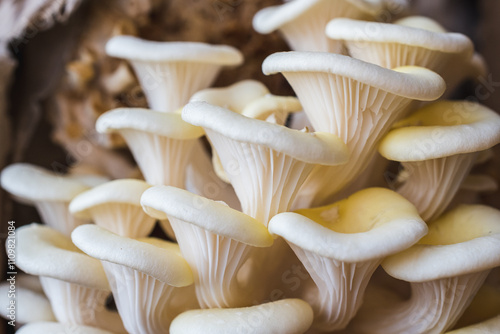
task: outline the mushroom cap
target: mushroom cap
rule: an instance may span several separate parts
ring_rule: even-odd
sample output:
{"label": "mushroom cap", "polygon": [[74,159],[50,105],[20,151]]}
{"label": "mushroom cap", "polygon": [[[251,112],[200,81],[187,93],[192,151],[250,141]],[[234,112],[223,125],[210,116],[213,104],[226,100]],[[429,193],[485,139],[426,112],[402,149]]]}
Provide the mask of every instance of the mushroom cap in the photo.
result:
{"label": "mushroom cap", "polygon": [[486,107],[479,104],[467,101],[439,101],[421,108],[410,116],[394,125],[395,129],[389,132],[380,142],[379,151],[385,158],[397,161],[419,161],[440,158],[453,155],[482,151],[500,143],[500,116]]}
{"label": "mushroom cap", "polygon": [[204,134],[203,129],[189,124],[182,120],[181,115],[177,113],[165,113],[143,108],[118,108],[109,111],[100,116],[96,123],[96,130],[100,133],[108,133],[120,130],[130,129],[142,131],[158,135],[176,139],[196,139]]}
{"label": "mushroom cap", "polygon": [[471,58],[473,51],[473,45],[471,40],[466,36],[459,33],[435,32],[415,27],[389,23],[373,22],[343,18],[337,18],[330,21],[326,28],[326,33],[328,37],[338,40],[346,40],[355,42],[360,41],[390,43],[409,45],[449,53],[465,53]]}
{"label": "mushroom cap", "polygon": [[78,177],[58,174],[37,166],[25,163],[17,163],[8,166],[2,170],[0,177],[1,187],[13,195],[29,202],[36,201],[71,201],[75,196],[90,188],[87,184]]}
{"label": "mushroom cap", "polygon": [[44,321],[42,322],[33,322],[25,325],[16,331],[16,333],[23,334],[45,334],[49,333],[66,334],[80,333],[91,334],[114,334],[106,330],[101,329],[93,327],[86,326],[73,324],[66,324],[55,322]]}
{"label": "mushroom cap", "polygon": [[427,225],[423,222],[414,206],[400,195],[393,191],[383,188],[367,188],[356,193],[345,199],[331,205],[317,208],[297,210],[293,213],[282,213],[273,217],[269,224],[269,231],[282,237],[301,248],[328,258],[349,262],[358,262],[381,258],[407,248],[416,243],[427,231]]}
{"label": "mushroom cap", "polygon": [[250,103],[242,110],[241,114],[247,117],[263,120],[265,120],[270,116],[276,113],[283,113],[287,115],[293,112],[298,112],[302,110],[302,106],[298,98],[290,96],[277,96],[270,94],[268,94],[255,100]]}
{"label": "mushroom cap", "polygon": [[500,265],[500,211],[496,209],[482,205],[461,205],[446,213],[429,225],[429,233],[414,246],[400,253],[386,258],[382,264],[385,271],[393,277],[411,282],[422,282],[468,274],[487,270]]}
{"label": "mushroom cap", "polygon": [[34,223],[17,229],[17,238],[21,241],[17,245],[17,265],[24,271],[29,274],[58,279],[63,281],[93,288],[109,290],[108,282],[101,263],[95,259],[84,254],[72,243],[69,237],[56,230],[39,224]]}
{"label": "mushroom cap", "polygon": [[347,77],[394,94],[408,98],[426,101],[434,100],[440,97],[446,89],[446,85],[442,77],[430,70],[416,66],[405,66],[392,69],[384,68],[374,64],[346,56],[337,54],[320,52],[306,52],[291,51],[287,52],[280,52],[272,54],[265,59],[262,65],[263,72],[267,75],[274,74],[280,72],[317,72],[328,73]]}
{"label": "mushroom cap", "polygon": [[286,299],[250,307],[238,308],[216,308],[196,310],[192,310],[182,313],[174,319],[170,327],[170,333],[175,334],[197,334],[201,333],[210,334],[230,334],[241,331],[247,333],[272,334],[298,334],[306,332],[312,324],[313,318],[313,312],[311,306],[303,300],[297,299]]}
{"label": "mushroom cap", "polygon": [[248,104],[257,99],[270,93],[266,86],[260,82],[255,80],[243,80],[226,87],[208,88],[197,92],[190,97],[190,102],[199,101],[203,101],[213,105],[217,105],[226,108],[235,112],[241,113]]}
{"label": "mushroom cap", "polygon": [[500,315],[494,317],[476,324],[450,331],[445,334],[495,334],[499,332],[500,328]]}
{"label": "mushroom cap", "polygon": [[433,32],[444,33],[448,31],[436,21],[426,16],[421,16],[415,15],[413,16],[408,16],[394,21],[394,24],[421,29]]}
{"label": "mushroom cap", "polygon": [[69,208],[71,213],[78,218],[85,219],[92,219],[92,215],[90,209],[101,204],[112,203],[121,203],[139,206],[142,193],[152,186],[144,181],[135,179],[118,179],[100,185],[82,193],[75,197],[71,202]]}
{"label": "mushroom cap", "polygon": [[283,126],[256,119],[249,118],[221,107],[211,105],[205,102],[191,102],[185,106],[182,112],[183,119],[188,122],[211,130],[237,141],[249,142],[254,144],[266,146],[302,161],[310,163],[330,165],[344,163],[348,160],[349,155],[348,150],[344,143],[335,135],[321,132],[307,133],[287,128]]}
{"label": "mushroom cap", "polygon": [[218,235],[224,236],[255,247],[267,247],[273,245],[273,239],[264,225],[253,218],[249,216],[231,208],[224,203],[214,201],[198,195],[193,194],[185,190],[169,186],[155,186],[145,192],[142,197],[141,203],[145,212],[155,218],[164,220],[173,217],[200,227]]}
{"label": "mushroom cap", "polygon": [[[268,34],[278,29],[282,26],[293,21],[294,20],[307,12],[311,8],[324,0],[296,0],[292,1],[289,1],[281,5],[273,6],[265,8],[256,13],[253,19],[253,28],[258,32],[262,34]],[[381,6],[372,2],[360,0],[343,0],[356,7],[361,11],[374,15]],[[377,1],[378,3],[382,3],[382,1]]]}
{"label": "mushroom cap", "polygon": [[225,45],[213,45],[205,43],[193,42],[164,42],[150,41],[132,36],[122,36],[112,37],[106,44],[106,53],[110,56],[138,61],[176,62],[190,62],[209,63],[223,65],[240,65],[243,61],[243,57],[240,51],[233,47]]}
{"label": "mushroom cap", "polygon": [[113,263],[125,266],[146,274],[172,286],[180,287],[189,285],[193,283],[193,277],[190,267],[181,255],[177,244],[154,238],[134,239],[119,236],[107,230],[96,225],[89,224],[82,225],[75,229],[72,234],[72,239],[76,246],[89,255],[99,260]]}

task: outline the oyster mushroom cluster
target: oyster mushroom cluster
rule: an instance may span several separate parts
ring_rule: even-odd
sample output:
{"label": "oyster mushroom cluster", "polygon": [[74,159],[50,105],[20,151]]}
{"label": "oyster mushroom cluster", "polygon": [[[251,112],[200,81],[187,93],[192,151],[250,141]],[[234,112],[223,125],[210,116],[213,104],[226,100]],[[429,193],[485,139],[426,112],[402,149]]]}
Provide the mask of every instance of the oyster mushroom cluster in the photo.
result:
{"label": "oyster mushroom cluster", "polygon": [[[222,68],[235,72],[244,60],[241,52],[230,46],[191,42],[156,42],[130,36],[115,36],[106,43],[107,55],[128,61],[143,89],[150,108],[118,108],[102,114],[95,124],[99,134],[123,137],[142,173],[144,179],[115,179],[74,170],[62,175],[24,163],[10,165],[1,172],[1,186],[17,200],[36,207],[44,224],[35,223],[18,228],[17,266],[28,274],[19,286],[20,308],[30,305],[29,311],[19,311],[20,333],[132,333],[136,334],[237,333],[408,333],[500,333],[498,313],[486,318],[499,305],[480,301],[482,288],[500,294],[500,288],[486,281],[491,270],[500,266],[500,210],[477,203],[464,203],[458,195],[462,191],[482,192],[497,187],[487,176],[469,174],[474,165],[488,160],[488,149],[500,143],[500,115],[476,102],[444,100],[463,81],[485,73],[485,66],[467,36],[445,31],[438,23],[423,17],[408,17],[389,24],[376,21],[391,2],[382,0],[294,0],[258,11],[252,24],[258,33],[280,32],[294,51],[271,54],[262,63],[264,75],[283,74],[297,96],[273,96],[265,85],[255,80],[238,81],[227,87],[210,88]],[[392,186],[378,182],[389,165],[401,168]],[[467,328],[453,328],[466,315],[470,320]],[[152,232],[157,222],[165,233]]]}

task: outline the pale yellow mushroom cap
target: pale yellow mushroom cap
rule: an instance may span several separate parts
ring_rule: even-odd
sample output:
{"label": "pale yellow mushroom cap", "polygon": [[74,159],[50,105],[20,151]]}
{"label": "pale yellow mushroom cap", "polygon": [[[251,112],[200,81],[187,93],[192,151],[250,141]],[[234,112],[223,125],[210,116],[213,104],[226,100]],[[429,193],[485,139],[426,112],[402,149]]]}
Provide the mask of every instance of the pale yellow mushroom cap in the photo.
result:
{"label": "pale yellow mushroom cap", "polygon": [[412,247],[398,254],[386,258],[382,264],[385,270],[392,276],[409,282],[421,282],[478,272],[490,269],[500,265],[500,211],[484,205],[461,205],[445,214],[430,224],[428,234]]}
{"label": "pale yellow mushroom cap", "polygon": [[476,103],[465,101],[438,101],[420,109],[405,119],[395,124],[395,129],[389,132],[381,141],[379,147],[379,152],[388,159],[398,161],[419,161],[440,158],[452,155],[482,151],[500,143],[500,116],[486,107]]}
{"label": "pale yellow mushroom cap", "polygon": [[289,242],[309,251],[327,257],[341,261],[358,262],[384,257],[407,248],[417,242],[427,231],[427,227],[412,204],[396,192],[382,188],[369,188],[360,191],[343,200],[328,206],[310,209],[298,210],[294,213],[282,213],[273,217],[269,224],[270,232],[281,236]]}

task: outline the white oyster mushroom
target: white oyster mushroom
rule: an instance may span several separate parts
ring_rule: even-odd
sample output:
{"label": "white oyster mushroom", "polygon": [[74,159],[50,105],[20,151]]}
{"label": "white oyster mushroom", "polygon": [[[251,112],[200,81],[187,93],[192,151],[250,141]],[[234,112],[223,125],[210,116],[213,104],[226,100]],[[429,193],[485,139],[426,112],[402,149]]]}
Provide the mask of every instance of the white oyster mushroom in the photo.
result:
{"label": "white oyster mushroom", "polygon": [[134,238],[139,238],[148,236],[155,224],[155,220],[144,213],[140,203],[140,198],[144,191],[151,187],[149,184],[141,180],[129,179],[121,179],[105,183],[82,193],[75,197],[70,204],[70,212],[77,217],[92,221],[96,224],[122,236]]}
{"label": "white oyster mushroom", "polygon": [[190,42],[163,42],[149,41],[131,36],[117,36],[110,39],[106,45],[106,53],[111,56],[126,59],[130,62],[146,95],[150,108],[157,111],[166,112],[174,112],[188,102],[189,98],[197,91],[209,87],[219,73],[223,66],[232,66],[241,64],[243,60],[242,54],[235,48],[223,45],[212,45],[204,43]]}
{"label": "white oyster mushroom", "polygon": [[141,201],[145,211],[157,219],[168,219],[174,231],[182,253],[192,268],[197,296],[201,308],[219,308],[250,306],[255,299],[255,289],[259,285],[245,286],[238,278],[238,274],[242,266],[249,258],[253,249],[257,247],[270,247],[273,243],[273,239],[266,228],[258,221],[225,205],[174,187],[157,186],[150,189],[143,194]]}
{"label": "white oyster mushroom", "polygon": [[49,300],[56,319],[61,323],[96,327],[118,333],[125,333],[124,328],[118,313],[107,310],[105,305],[111,291],[102,266],[100,262],[82,253],[71,241],[69,237],[51,228],[38,224],[31,224],[17,229],[17,237],[20,241],[17,246],[17,264],[19,268],[30,274],[39,276],[45,294]]}
{"label": "white oyster mushroom", "polygon": [[445,89],[445,84],[442,78],[434,72],[423,68],[412,66],[388,69],[356,59],[342,55],[314,52],[281,52],[273,54],[266,58],[262,66],[265,75],[282,73],[294,89],[315,131],[329,132],[339,137],[347,146],[351,153],[350,159],[346,164],[338,166],[317,166],[305,182],[294,207],[299,208],[328,204],[334,195],[358,176],[368,165],[375,153],[378,142],[390,129],[393,123],[402,117],[408,106],[413,100],[433,101],[441,96]]}
{"label": "white oyster mushroom", "polygon": [[182,288],[193,284],[193,276],[189,266],[180,253],[179,248],[176,244],[155,238],[133,239],[119,236],[99,226],[90,224],[81,226],[72,232],[72,241],[83,251],[94,258],[100,260],[108,278],[118,311],[128,332],[140,334],[154,334],[167,333],[171,321],[177,314],[190,308],[196,308],[191,299],[190,291]]}
{"label": "white oyster mushroom", "polygon": [[216,308],[200,310],[191,310],[183,313],[174,319],[170,328],[170,334],[197,334],[201,333],[210,334],[231,334],[236,333],[261,334],[301,334],[306,332],[311,325],[313,317],[313,312],[310,306],[305,302],[299,299],[285,299],[277,301],[243,308]]}
{"label": "white oyster mushroom", "polygon": [[113,332],[93,327],[71,324],[66,324],[54,322],[45,321],[43,322],[33,322],[25,325],[20,328],[15,332],[18,334],[45,334],[49,333],[66,334],[84,333],[87,334],[114,334]]}

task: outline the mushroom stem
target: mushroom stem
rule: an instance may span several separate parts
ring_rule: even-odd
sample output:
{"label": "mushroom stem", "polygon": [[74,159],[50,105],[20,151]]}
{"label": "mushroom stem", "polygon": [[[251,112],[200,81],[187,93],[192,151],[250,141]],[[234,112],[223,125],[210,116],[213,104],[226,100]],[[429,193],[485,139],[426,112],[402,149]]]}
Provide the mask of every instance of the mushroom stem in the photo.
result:
{"label": "mushroom stem", "polygon": [[370,310],[369,315],[365,314],[355,321],[354,327],[356,332],[375,334],[382,333],[386,334],[413,333],[438,334],[442,333],[453,326],[470,303],[486,278],[490,270],[425,282],[411,283],[412,294],[410,299],[386,309]]}
{"label": "mushroom stem", "polygon": [[75,217],[70,213],[69,208],[68,202],[42,201],[33,203],[39,213],[42,219],[41,220],[49,226],[63,233],[68,236],[70,235],[74,228],[83,224],[89,223],[89,220],[79,219]]}
{"label": "mushroom stem", "polygon": [[40,281],[42,285],[43,289],[49,300],[57,320],[62,323],[85,325],[100,328],[114,332],[125,333],[122,322],[118,314],[107,310],[105,306],[106,300],[110,293],[110,291],[82,286],[82,285],[71,283],[48,277],[40,277]]}
{"label": "mushroom stem", "polygon": [[409,175],[405,182],[397,191],[416,206],[422,218],[428,222],[433,221],[443,213],[450,203],[458,190],[462,182],[469,173],[477,156],[476,151],[475,153],[463,154],[428,160],[409,162],[401,162],[404,169]]}

